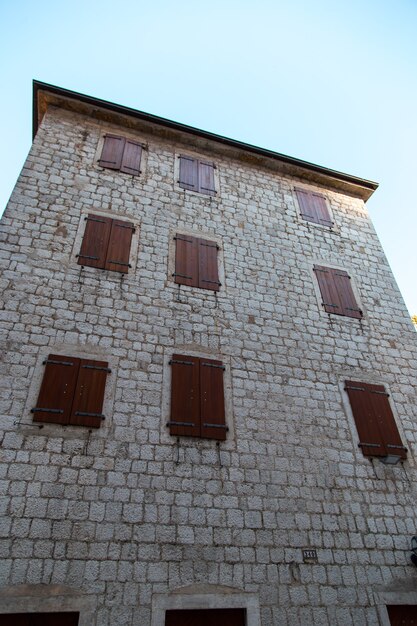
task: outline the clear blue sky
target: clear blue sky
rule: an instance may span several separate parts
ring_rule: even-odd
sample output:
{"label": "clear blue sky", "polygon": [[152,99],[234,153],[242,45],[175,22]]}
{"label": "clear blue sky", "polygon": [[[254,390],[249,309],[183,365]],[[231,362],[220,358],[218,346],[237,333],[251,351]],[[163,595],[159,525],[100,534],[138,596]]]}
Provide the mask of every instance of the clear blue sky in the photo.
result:
{"label": "clear blue sky", "polygon": [[415,193],[417,130],[417,2],[413,0],[315,0],[214,0],[210,2],[154,0],[148,3],[141,0],[91,0],[55,1],[4,0],[0,4],[0,72],[2,83],[0,172],[0,212],[4,209],[31,143],[32,78],[128,106],[379,182],[381,186],[367,205],[410,312],[417,313],[417,291],[415,287],[417,218]]}

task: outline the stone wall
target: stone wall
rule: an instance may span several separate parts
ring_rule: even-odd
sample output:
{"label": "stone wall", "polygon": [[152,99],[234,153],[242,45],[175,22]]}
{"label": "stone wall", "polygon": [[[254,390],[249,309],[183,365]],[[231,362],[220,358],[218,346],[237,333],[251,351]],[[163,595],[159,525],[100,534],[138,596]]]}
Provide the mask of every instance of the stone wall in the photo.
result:
{"label": "stone wall", "polygon": [[[336,226],[332,230],[306,222],[300,217],[293,185],[324,191],[319,187],[231,157],[214,143],[203,153],[183,137],[175,141],[121,128],[52,106],[44,119],[1,222],[2,308],[2,373],[1,406],[4,429],[1,458],[1,585],[63,585],[82,591],[94,607],[94,626],[151,625],[153,601],[178,588],[194,586],[221,599],[223,586],[259,599],[261,626],[360,625],[376,626],[387,619],[378,594],[404,581],[416,581],[416,572],[408,560],[410,537],[415,534],[416,335],[362,200],[325,189]],[[35,406],[43,371],[42,361],[50,353],[107,360],[112,370],[106,389],[103,427],[93,431],[80,427],[33,424],[30,409]],[[230,427],[226,442],[170,437],[166,424],[169,413],[170,361],[173,352],[222,359],[225,365],[227,423]],[[363,457],[344,387],[345,378],[385,384],[409,459],[402,466],[388,467]],[[76,265],[86,213],[130,219],[136,227],[129,275]],[[223,288],[218,293],[174,284],[172,276],[175,232],[194,234],[219,242]],[[347,269],[365,317],[361,320],[324,313],[313,269],[314,263]],[[98,167],[102,136],[109,131],[136,138],[148,145],[138,178]],[[184,153],[214,160],[219,193],[213,198],[178,188],[178,154]],[[319,563],[303,563],[301,548],[316,548]],[[16,609],[28,606],[25,599],[16,601]]]}

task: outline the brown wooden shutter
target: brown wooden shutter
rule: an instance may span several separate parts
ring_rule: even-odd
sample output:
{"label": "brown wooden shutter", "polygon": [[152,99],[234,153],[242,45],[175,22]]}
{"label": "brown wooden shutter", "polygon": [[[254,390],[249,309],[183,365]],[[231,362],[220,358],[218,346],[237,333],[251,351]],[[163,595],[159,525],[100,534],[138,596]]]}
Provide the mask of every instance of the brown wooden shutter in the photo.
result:
{"label": "brown wooden shutter", "polygon": [[314,269],[318,282],[322,298],[322,303],[326,312],[343,315],[343,310],[339,295],[334,281],[332,268],[316,265],[315,264]]}
{"label": "brown wooden shutter", "polygon": [[127,273],[130,266],[129,261],[130,255],[131,241],[134,230],[134,223],[114,219],[112,222],[106,259],[105,268],[109,270]]}
{"label": "brown wooden shutter", "polygon": [[332,226],[333,223],[330,216],[325,197],[319,193],[311,192],[311,202],[313,207],[314,207],[317,218],[317,223],[327,226]]}
{"label": "brown wooden shutter", "polygon": [[226,435],[225,412],[223,376],[224,367],[221,361],[214,360],[210,360],[202,358],[200,361],[200,397],[201,437],[220,440],[226,440]]}
{"label": "brown wooden shutter", "polygon": [[373,413],[377,422],[382,440],[385,446],[386,454],[398,455],[404,459],[407,457],[407,452],[402,442],[389,401],[389,397],[383,385],[369,385],[367,387],[369,391]]}
{"label": "brown wooden shutter", "polygon": [[210,195],[216,195],[215,186],[214,171],[215,167],[213,163],[198,161],[198,191]]}
{"label": "brown wooden shutter", "polygon": [[202,239],[198,239],[198,287],[218,291],[220,286],[218,271],[218,264],[217,253],[218,247],[215,242]]}
{"label": "brown wooden shutter", "polygon": [[193,158],[185,156],[180,156],[179,180],[179,184],[182,188],[191,190],[198,191],[198,161]]}
{"label": "brown wooden shutter", "polygon": [[194,357],[174,354],[170,362],[172,375],[171,384],[171,415],[169,424],[171,435],[200,437],[199,403],[200,393],[199,366],[199,359]]}
{"label": "brown wooden shutter", "polygon": [[303,219],[316,223],[318,222],[318,218],[315,206],[310,201],[310,193],[304,190],[300,189],[295,189],[300,209],[300,213]]}
{"label": "brown wooden shutter", "polygon": [[327,226],[332,226],[333,222],[332,222],[325,198],[322,194],[315,192],[310,192],[299,188],[295,189],[300,209],[301,215],[305,220]]}
{"label": "brown wooden shutter", "polygon": [[1,626],[77,626],[79,622],[79,612],[67,612],[51,613],[47,613],[26,613],[0,614],[0,622]]}
{"label": "brown wooden shutter", "polygon": [[126,139],[120,169],[120,171],[129,174],[136,175],[140,175],[140,167],[142,151],[142,146],[138,143],[131,140]]}
{"label": "brown wooden shutter", "polygon": [[365,456],[385,456],[389,454],[398,455],[406,459],[406,451],[402,443],[389,402],[388,395],[383,385],[376,385],[353,381],[345,381],[345,388],[347,392],[358,432],[360,448]]}
{"label": "brown wooden shutter", "polygon": [[34,415],[33,422],[40,422],[64,424],[68,424],[70,420],[71,411],[78,374],[80,362],[79,358],[68,357],[60,355],[50,354],[44,363],[45,369],[40,391],[36,406],[32,410]]}
{"label": "brown wooden shutter", "polygon": [[125,139],[121,137],[109,134],[105,136],[101,157],[99,161],[99,165],[105,168],[119,170],[121,166],[125,144]]}
{"label": "brown wooden shutter", "polygon": [[332,271],[332,275],[336,291],[338,293],[343,315],[360,319],[362,316],[362,312],[358,306],[352,289],[350,276],[346,271],[333,269]]}
{"label": "brown wooden shutter", "polygon": [[86,220],[86,225],[80,251],[78,255],[78,264],[85,266],[89,266],[103,269],[105,266],[106,255],[110,236],[112,221],[110,218],[89,214]]}
{"label": "brown wooden shutter", "polygon": [[74,394],[74,400],[70,420],[71,425],[81,425],[96,428],[100,427],[103,418],[102,411],[104,398],[104,394],[107,376],[110,372],[107,362],[91,360],[81,360],[79,370],[78,378]]}
{"label": "brown wooden shutter", "polygon": [[176,283],[185,285],[199,287],[198,274],[198,240],[194,237],[188,235],[176,234],[175,238],[176,243],[175,271],[174,275]]}

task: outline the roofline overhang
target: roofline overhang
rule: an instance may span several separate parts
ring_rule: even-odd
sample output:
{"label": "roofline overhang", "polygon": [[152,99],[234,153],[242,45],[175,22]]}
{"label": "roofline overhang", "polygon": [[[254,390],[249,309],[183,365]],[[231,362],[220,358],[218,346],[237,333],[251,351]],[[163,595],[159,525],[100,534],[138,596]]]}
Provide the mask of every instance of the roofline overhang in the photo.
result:
{"label": "roofline overhang", "polygon": [[300,176],[302,179],[302,172],[315,174],[340,188],[346,187],[346,192],[361,198],[366,201],[378,187],[378,183],[324,167],[315,164],[266,149],[232,139],[144,112],[65,89],[39,81],[33,80],[33,138],[35,137],[44,113],[40,106],[40,97],[41,93],[48,98],[48,94],[54,97],[53,104],[69,108],[68,103],[81,103],[95,109],[100,109],[121,116],[126,116],[148,124],[190,136],[194,136],[224,146],[269,160],[275,161],[300,172]]}

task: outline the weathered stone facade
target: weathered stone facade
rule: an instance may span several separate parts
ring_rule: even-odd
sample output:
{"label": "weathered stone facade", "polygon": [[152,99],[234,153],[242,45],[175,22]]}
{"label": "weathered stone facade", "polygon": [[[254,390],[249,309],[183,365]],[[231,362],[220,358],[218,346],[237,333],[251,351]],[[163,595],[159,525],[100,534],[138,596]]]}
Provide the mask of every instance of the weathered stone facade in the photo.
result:
{"label": "weathered stone facade", "polygon": [[[389,625],[385,604],[417,604],[417,570],[409,561],[410,538],[416,533],[416,385],[417,337],[362,200],[370,192],[335,176],[283,165],[280,161],[181,130],[94,108],[77,108],[77,97],[50,100],[1,224],[4,306],[2,312],[2,384],[1,521],[0,612],[80,610],[80,626],[163,626],[166,607],[246,607],[248,626]],[[107,416],[100,429],[33,423],[31,408],[35,406],[43,374],[42,363],[50,352],[108,361],[112,371],[107,382],[103,413]],[[170,359],[175,352],[224,361],[227,441],[170,437],[168,428],[170,397]],[[363,457],[344,384],[346,378],[385,385],[408,458],[402,465],[387,466]],[[76,264],[87,213],[129,220],[136,226],[127,276]],[[220,292],[175,285],[173,277],[174,235],[180,231],[219,243]],[[314,263],[349,270],[363,320],[325,313],[313,269]],[[103,136],[110,131],[146,143],[140,175],[135,177],[98,166]],[[178,186],[178,155],[184,153],[216,162],[216,197],[185,191]],[[331,229],[302,220],[293,186],[324,192],[335,224]],[[302,548],[317,549],[318,563],[303,562]]]}

